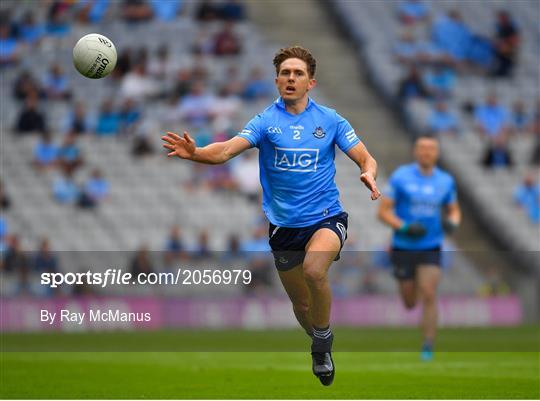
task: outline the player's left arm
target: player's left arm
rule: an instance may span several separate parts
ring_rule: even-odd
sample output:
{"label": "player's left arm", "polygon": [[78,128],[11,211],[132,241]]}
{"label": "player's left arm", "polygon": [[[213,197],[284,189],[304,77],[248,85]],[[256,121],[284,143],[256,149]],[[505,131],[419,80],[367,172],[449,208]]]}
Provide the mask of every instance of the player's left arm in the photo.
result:
{"label": "player's left arm", "polygon": [[371,155],[363,143],[359,142],[345,153],[359,166],[361,172],[360,179],[371,192],[371,199],[375,200],[379,198],[381,194],[376,185],[377,169],[377,162]]}
{"label": "player's left arm", "polygon": [[456,201],[446,205],[445,209],[446,209],[445,217],[443,221],[443,227],[446,231],[450,233],[454,231],[461,223],[462,217],[461,209],[458,202]]}
{"label": "player's left arm", "polygon": [[444,229],[447,233],[451,233],[461,224],[462,215],[457,196],[456,184],[453,178],[451,179],[448,192],[443,202],[444,208],[444,212],[442,224]]}

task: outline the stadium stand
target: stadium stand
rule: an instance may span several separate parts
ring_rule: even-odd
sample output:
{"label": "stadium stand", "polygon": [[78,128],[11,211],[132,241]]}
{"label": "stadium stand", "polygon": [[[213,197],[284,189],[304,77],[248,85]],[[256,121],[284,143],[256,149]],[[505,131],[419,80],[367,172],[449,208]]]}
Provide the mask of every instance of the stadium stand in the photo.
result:
{"label": "stadium stand", "polygon": [[[468,1],[464,2],[418,1],[354,2],[339,0],[334,3],[338,16],[361,49],[361,56],[375,85],[388,101],[400,109],[411,129],[417,133],[429,131],[429,122],[435,105],[443,98],[452,114],[458,117],[459,135],[440,135],[442,146],[442,161],[457,177],[462,190],[490,231],[508,249],[527,256],[526,264],[538,264],[537,252],[540,248],[540,231],[538,225],[513,205],[513,192],[527,170],[535,168],[535,179],[538,180],[538,169],[531,162],[533,151],[538,145],[538,130],[533,121],[538,118],[537,104],[540,98],[540,85],[538,71],[540,56],[538,21],[539,4],[535,1],[519,1],[511,4],[503,1]],[[494,141],[477,134],[473,112],[489,94],[495,94],[502,104],[500,122],[505,132]],[[509,152],[514,165],[510,168],[501,165],[489,170],[480,164],[490,142],[500,142],[503,152]],[[499,41],[510,36],[515,40],[510,56],[513,67],[502,73],[497,69],[500,61]],[[530,122],[511,131],[509,111],[514,102],[522,102]],[[447,69],[447,76],[436,79],[448,92],[443,96],[429,87],[434,71]],[[405,87],[401,84],[411,69],[415,70],[419,83]],[[413,17],[419,8],[426,14],[426,18],[407,17],[409,11]],[[501,28],[501,18],[508,18],[511,22]],[[506,17],[501,17],[501,10],[507,10]],[[403,90],[409,95],[404,99]],[[513,26],[511,33],[508,24]]]}
{"label": "stadium stand", "polygon": [[[210,249],[225,252],[231,234],[237,234],[241,243],[258,240],[261,207],[234,184],[234,167],[208,167],[168,160],[161,154],[160,134],[167,130],[188,129],[200,144],[234,135],[250,117],[260,111],[274,98],[268,87],[274,74],[270,61],[275,49],[268,45],[254,26],[244,19],[245,12],[232,6],[220,17],[215,9],[198,8],[197,3],[177,1],[177,9],[152,10],[148,4],[140,9],[123,9],[120,3],[97,2],[90,9],[61,1],[35,7],[26,3],[2,2],[4,26],[17,27],[31,12],[37,38],[27,45],[13,33],[17,57],[8,57],[2,63],[2,178],[13,205],[4,213],[8,236],[20,236],[21,249],[34,250],[43,238],[48,238],[52,249],[63,253],[58,270],[85,265],[81,259],[87,251],[106,251],[119,254],[124,265],[136,252],[143,255],[165,249],[168,231],[177,223],[181,228],[184,245],[190,252],[198,249],[198,239],[206,231]],[[76,146],[80,161],[70,171],[78,188],[98,169],[108,184],[108,195],[93,208],[80,208],[80,195],[74,195],[72,202],[60,203],[53,200],[53,184],[60,176],[59,168],[36,169],[33,160],[40,137],[36,131],[46,132],[57,147],[72,135]],[[338,184],[343,198],[355,200],[355,209],[350,215],[371,229],[370,236],[363,235],[355,225],[350,228],[350,250],[374,251],[385,247],[389,232],[376,221],[375,207],[358,182],[357,167],[341,154],[337,158]],[[79,37],[93,31],[105,33],[116,45],[120,57],[114,75],[101,82],[80,77],[71,66],[71,48]],[[332,280],[343,295],[359,292],[395,293],[395,284],[387,271],[375,268],[388,262],[377,260],[378,253],[366,254],[362,263],[375,266],[360,273],[354,261]],[[443,284],[443,293],[474,294],[482,279],[460,252],[453,252],[454,264]],[[380,29],[369,46],[384,67],[379,78],[391,90],[400,76],[400,67],[388,62],[389,53],[381,52],[377,45],[388,44]],[[25,102],[37,103],[36,113],[42,116],[27,135],[13,127]],[[56,84],[66,95],[47,97],[47,86],[53,81],[48,72],[58,64],[65,75]],[[2,293],[15,294],[18,290],[17,277],[5,276]],[[388,11],[387,6],[369,2],[368,10],[378,16]],[[277,277],[261,274],[257,281],[263,286]],[[213,54],[213,37],[221,42],[219,54]],[[195,296],[200,289],[182,289],[182,295]],[[231,28],[240,46],[231,46]],[[354,7],[354,3],[342,2],[340,7]],[[21,81],[25,82],[19,92],[14,86]],[[224,294],[239,290],[223,287]],[[252,76],[252,85],[241,85]],[[249,157],[235,162],[249,164]],[[125,291],[147,291],[139,288]],[[365,32],[373,32],[368,24]],[[384,175],[379,184],[384,187]]]}

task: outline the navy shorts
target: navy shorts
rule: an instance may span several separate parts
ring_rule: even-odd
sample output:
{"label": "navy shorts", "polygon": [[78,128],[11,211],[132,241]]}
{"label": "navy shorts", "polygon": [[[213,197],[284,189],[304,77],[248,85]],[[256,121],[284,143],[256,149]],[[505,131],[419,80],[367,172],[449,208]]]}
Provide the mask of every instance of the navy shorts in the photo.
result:
{"label": "navy shorts", "polygon": [[[342,248],[347,237],[348,219],[348,215],[345,211],[341,213],[323,220],[311,226],[298,228],[277,227],[270,222],[269,229],[269,244],[272,250],[276,267],[280,271],[287,271],[302,263],[303,263],[306,254],[305,247],[315,232],[322,228],[327,228],[335,232],[338,236],[340,240]],[[340,257],[339,252],[334,260],[338,261]]]}
{"label": "navy shorts", "polygon": [[391,256],[391,260],[394,267],[394,276],[399,280],[407,280],[414,279],[416,274],[416,268],[420,265],[434,265],[440,267],[441,257],[441,247],[435,247],[435,248],[423,250],[408,250],[397,248],[392,248]]}

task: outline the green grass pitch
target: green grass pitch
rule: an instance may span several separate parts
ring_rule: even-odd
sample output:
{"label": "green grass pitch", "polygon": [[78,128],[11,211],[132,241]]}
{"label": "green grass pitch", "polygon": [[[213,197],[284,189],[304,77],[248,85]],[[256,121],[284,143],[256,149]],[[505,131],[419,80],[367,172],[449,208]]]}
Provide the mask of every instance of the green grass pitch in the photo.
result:
{"label": "green grass pitch", "polygon": [[[336,329],[336,346],[341,343],[342,351],[335,352],[336,378],[332,387],[323,387],[310,372],[309,340],[298,330],[256,332],[242,331],[203,332],[193,331],[127,332],[81,334],[1,334],[0,392],[1,398],[84,398],[88,399],[111,398],[178,398],[205,399],[224,398],[251,399],[334,399],[411,398],[540,399],[540,378],[539,327],[524,328],[467,330],[445,329],[441,331],[439,346],[443,351],[437,352],[432,362],[421,362],[417,351],[410,351],[418,343],[419,331],[412,329]],[[178,342],[192,344],[196,352],[95,352],[99,349],[128,349],[136,343],[143,350],[146,344],[158,344],[172,350]],[[243,345],[230,348],[238,350],[229,352],[203,351],[222,348],[231,341]],[[36,352],[37,346],[44,344],[55,352]],[[257,343],[265,352],[243,351]],[[59,349],[77,350],[77,346],[89,352],[70,351],[59,352]],[[395,349],[408,349],[407,353],[392,351],[392,342]],[[292,344],[289,350],[283,352],[283,343]],[[478,345],[481,336],[484,352],[470,351],[483,349]],[[352,347],[360,341],[364,345]]]}

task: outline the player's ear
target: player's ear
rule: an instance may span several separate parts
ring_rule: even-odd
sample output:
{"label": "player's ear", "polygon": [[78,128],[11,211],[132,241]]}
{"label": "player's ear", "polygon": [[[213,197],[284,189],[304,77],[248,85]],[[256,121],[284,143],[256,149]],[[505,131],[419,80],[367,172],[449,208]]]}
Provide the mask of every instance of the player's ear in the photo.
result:
{"label": "player's ear", "polygon": [[317,81],[313,78],[309,80],[308,87],[308,91],[312,89],[317,85]]}

